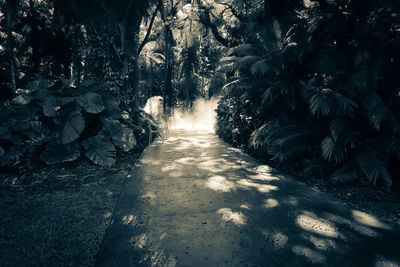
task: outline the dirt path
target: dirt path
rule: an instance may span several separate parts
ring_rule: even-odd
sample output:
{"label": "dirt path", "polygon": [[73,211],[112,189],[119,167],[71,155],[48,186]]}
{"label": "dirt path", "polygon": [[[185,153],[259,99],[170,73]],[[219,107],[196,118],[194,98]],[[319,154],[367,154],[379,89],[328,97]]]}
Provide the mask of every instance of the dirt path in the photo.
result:
{"label": "dirt path", "polygon": [[400,262],[400,233],[372,216],[357,210],[353,210],[328,196],[264,165],[238,150],[228,146],[210,132],[171,132],[169,138],[155,143],[145,150],[138,165],[132,172],[115,212],[114,220],[107,232],[97,259],[97,266],[301,266],[313,264],[327,266],[397,266]]}

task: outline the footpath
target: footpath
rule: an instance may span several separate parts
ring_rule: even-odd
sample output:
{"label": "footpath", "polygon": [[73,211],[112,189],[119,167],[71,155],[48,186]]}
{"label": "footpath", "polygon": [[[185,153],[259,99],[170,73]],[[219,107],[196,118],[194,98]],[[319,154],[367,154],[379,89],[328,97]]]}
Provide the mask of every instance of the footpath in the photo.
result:
{"label": "footpath", "polygon": [[96,266],[284,266],[400,266],[400,232],[368,214],[345,205],[339,201],[265,165],[237,149],[228,146],[212,133],[197,131],[171,131],[168,138],[155,142],[145,150],[140,160],[130,174],[115,211],[113,221],[106,234],[97,257]]}

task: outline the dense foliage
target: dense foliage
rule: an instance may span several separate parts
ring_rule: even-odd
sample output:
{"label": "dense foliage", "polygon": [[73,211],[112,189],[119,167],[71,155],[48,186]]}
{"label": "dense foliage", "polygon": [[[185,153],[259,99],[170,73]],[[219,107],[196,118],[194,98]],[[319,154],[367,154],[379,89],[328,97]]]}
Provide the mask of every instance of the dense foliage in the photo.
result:
{"label": "dense foliage", "polygon": [[97,82],[84,82],[76,88],[71,87],[62,80],[49,81],[40,77],[28,84],[28,89],[19,91],[9,106],[0,110],[1,125],[0,130],[0,166],[18,166],[22,164],[29,167],[34,163],[44,162],[51,165],[77,160],[84,155],[94,163],[103,166],[112,166],[116,160],[117,148],[122,152],[128,152],[133,149],[138,149],[136,137],[143,143],[147,141],[146,132],[151,127],[156,127],[151,118],[142,111],[129,113],[120,109],[120,103],[104,93],[105,85]]}
{"label": "dense foliage", "polygon": [[141,20],[147,15],[148,7],[156,1],[134,1],[130,0],[110,1],[67,1],[49,0],[45,1],[31,0],[27,1],[0,1],[0,86],[1,90],[0,101],[0,166],[4,169],[23,165],[30,167],[36,163],[57,164],[76,160],[84,156],[99,165],[108,166],[115,164],[117,154],[135,150],[139,150],[148,144],[149,134],[156,126],[152,118],[140,111],[135,104],[135,90],[137,90],[139,33]]}
{"label": "dense foliage", "polygon": [[[274,1],[265,0],[260,2],[236,1],[230,7],[237,18],[229,51],[221,61],[221,71],[225,73],[227,78],[222,90],[223,95],[218,108],[217,133],[229,142],[262,155],[265,159],[295,171],[306,177],[315,176],[327,176],[334,182],[345,182],[354,181],[362,177],[374,184],[378,183],[390,187],[395,176],[400,160],[400,80],[397,73],[400,68],[400,5],[395,1],[349,1],[345,0],[289,1],[279,4]],[[233,40],[241,40],[237,44]]]}

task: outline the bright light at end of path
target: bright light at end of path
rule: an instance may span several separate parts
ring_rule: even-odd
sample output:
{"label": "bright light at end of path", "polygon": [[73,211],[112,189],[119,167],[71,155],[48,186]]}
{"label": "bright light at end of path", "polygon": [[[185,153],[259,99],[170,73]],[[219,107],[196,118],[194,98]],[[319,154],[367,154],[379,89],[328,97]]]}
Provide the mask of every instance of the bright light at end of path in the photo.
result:
{"label": "bright light at end of path", "polygon": [[214,132],[214,127],[216,115],[215,110],[217,106],[219,99],[217,98],[212,98],[208,100],[206,99],[199,99],[194,102],[191,110],[187,111],[183,111],[179,109],[174,109],[172,113],[172,117],[168,121],[168,127],[171,129],[176,129],[190,131],[199,130],[207,132]]}

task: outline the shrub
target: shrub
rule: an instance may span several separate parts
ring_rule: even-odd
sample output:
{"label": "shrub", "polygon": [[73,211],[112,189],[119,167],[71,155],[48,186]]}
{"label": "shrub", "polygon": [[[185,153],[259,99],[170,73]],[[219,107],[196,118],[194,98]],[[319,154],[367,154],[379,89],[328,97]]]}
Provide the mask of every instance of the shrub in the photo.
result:
{"label": "shrub", "polygon": [[62,80],[50,81],[37,76],[35,80],[29,83],[26,90],[19,90],[17,95],[8,106],[0,109],[0,166],[7,167],[18,166],[22,164],[29,167],[33,163],[42,161],[50,165],[74,161],[84,156],[96,164],[103,166],[112,166],[116,161],[117,150],[128,152],[138,147],[138,140],[147,139],[148,127],[156,127],[151,118],[142,111],[136,111],[131,114],[120,109],[120,103],[106,94],[106,89],[104,84],[92,81],[86,81],[75,88],[68,85],[67,81]]}

